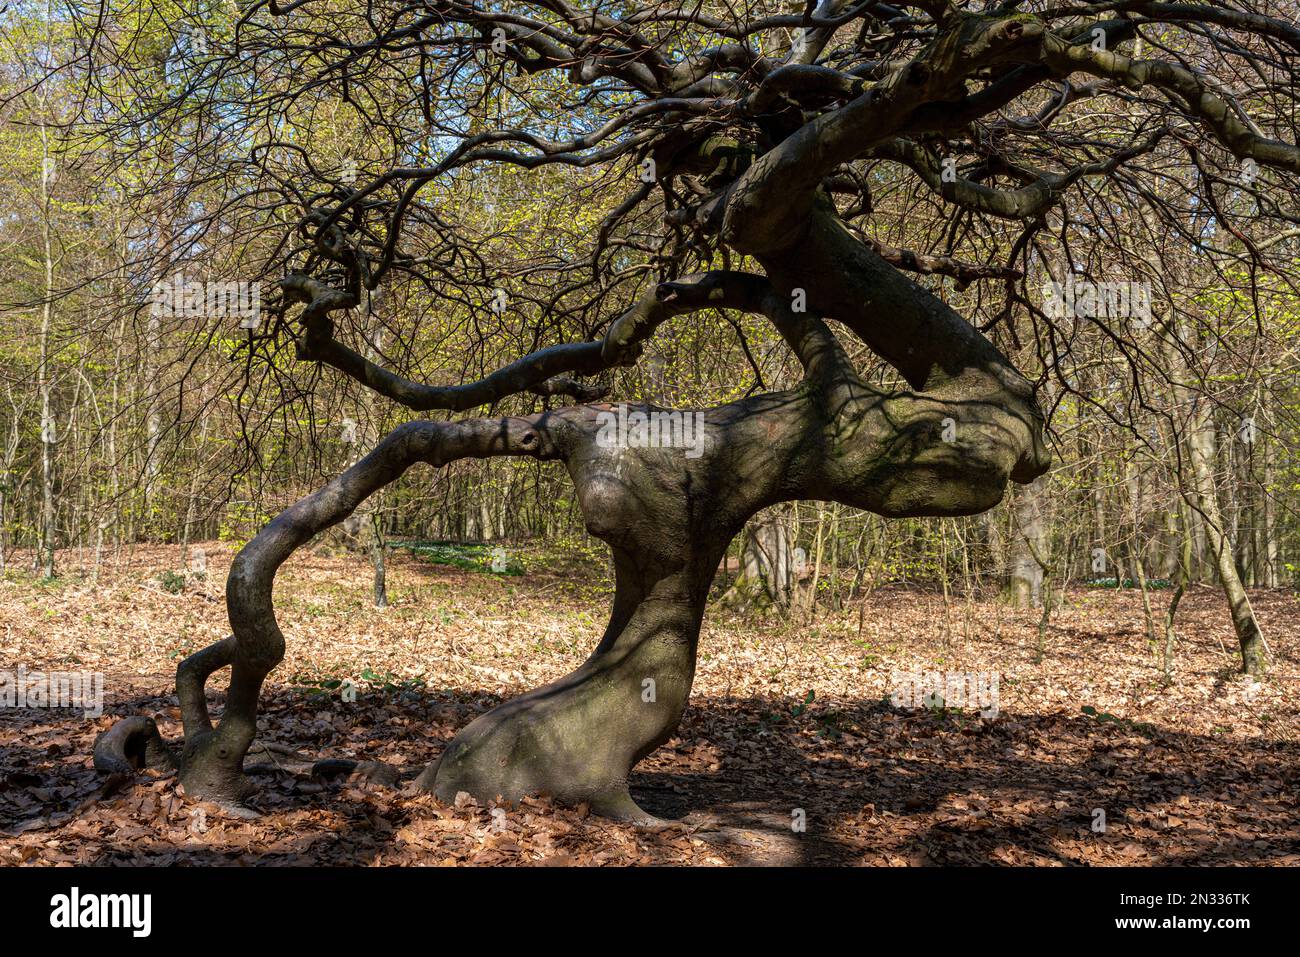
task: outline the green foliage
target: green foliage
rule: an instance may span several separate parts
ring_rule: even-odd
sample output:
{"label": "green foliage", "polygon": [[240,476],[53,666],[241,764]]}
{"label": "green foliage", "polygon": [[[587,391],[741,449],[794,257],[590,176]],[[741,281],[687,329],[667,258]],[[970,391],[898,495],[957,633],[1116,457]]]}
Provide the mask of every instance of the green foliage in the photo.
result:
{"label": "green foliage", "polygon": [[158,577],[159,582],[165,590],[172,594],[179,594],[184,591],[186,583],[186,578],[183,573],[179,573],[169,570],[165,570]]}
{"label": "green foliage", "polygon": [[248,541],[274,517],[273,513],[260,507],[254,503],[243,501],[236,501],[228,504],[223,518],[218,527],[218,537],[220,541],[231,542],[242,545]]}
{"label": "green foliage", "polygon": [[1149,737],[1156,734],[1156,727],[1149,723],[1135,722],[1128,719],[1121,718],[1107,712],[1100,712],[1094,706],[1086,705],[1081,708],[1082,713],[1093,718],[1099,723],[1114,723],[1127,730],[1142,734]]}
{"label": "green foliage", "polygon": [[790,708],[788,713],[777,711],[763,712],[760,716],[760,723],[764,726],[774,726],[782,723],[787,720],[796,719],[802,716],[815,699],[815,691],[810,689],[803,700]]}
{"label": "green foliage", "polygon": [[[1086,580],[1082,583],[1087,587],[1094,588],[1108,588],[1112,589],[1121,588],[1131,589],[1140,587],[1139,583],[1131,578],[1126,578],[1121,582],[1115,577],[1095,578]],[[1159,578],[1150,578],[1146,580],[1146,588],[1157,590],[1174,588],[1173,582],[1167,579]]]}
{"label": "green foliage", "polygon": [[497,575],[522,576],[525,572],[522,562],[515,556],[505,554],[503,567],[492,567],[499,564],[497,549],[504,547],[478,543],[461,543],[442,541],[418,542],[392,542],[393,547],[404,548],[414,556],[430,563],[455,567],[464,570]]}
{"label": "green foliage", "polygon": [[349,683],[359,696],[363,694],[393,696],[404,699],[421,696],[427,689],[427,681],[423,677],[401,678],[389,672],[378,672],[366,665],[355,680],[334,675],[316,676],[304,673],[297,674],[290,679],[292,689],[314,699],[341,698]]}

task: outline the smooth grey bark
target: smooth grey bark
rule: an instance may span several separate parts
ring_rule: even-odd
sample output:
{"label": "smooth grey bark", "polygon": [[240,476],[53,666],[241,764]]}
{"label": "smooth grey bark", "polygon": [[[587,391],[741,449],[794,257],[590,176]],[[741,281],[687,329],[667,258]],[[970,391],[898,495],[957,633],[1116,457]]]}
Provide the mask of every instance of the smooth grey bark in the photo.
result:
{"label": "smooth grey bark", "polygon": [[1264,587],[1275,588],[1279,585],[1279,569],[1280,557],[1276,517],[1276,504],[1274,498],[1274,489],[1276,480],[1275,461],[1276,454],[1272,440],[1269,436],[1262,444],[1263,473],[1261,494],[1263,498],[1261,535],[1262,539],[1262,565],[1259,584]]}
{"label": "smooth grey bark", "polygon": [[1141,483],[1138,475],[1134,468],[1133,458],[1130,456],[1125,459],[1123,477],[1129,507],[1130,533],[1128,552],[1134,579],[1140,590],[1149,648],[1154,650],[1157,639],[1155,621],[1153,615],[1143,551],[1141,513]]}
{"label": "smooth grey bark", "polygon": [[1043,512],[1045,479],[1040,478],[1016,491],[1013,512],[1015,526],[1011,543],[1011,558],[1008,579],[1008,602],[1015,608],[1039,607],[1043,599],[1042,592],[1044,570],[1039,556],[1045,556],[1048,544]]}
{"label": "smooth grey bark", "polygon": [[41,406],[41,477],[42,499],[40,530],[40,547],[37,553],[37,564],[46,578],[54,578],[57,530],[55,492],[55,452],[57,427],[52,403],[51,340],[53,317],[55,262],[53,245],[52,204],[50,185],[51,155],[49,149],[46,113],[46,97],[43,93],[40,97],[41,117],[39,125],[42,147],[42,165],[40,183],[43,265],[43,296],[39,342],[38,369],[38,388]]}
{"label": "smooth grey bark", "polygon": [[13,411],[10,421],[10,430],[3,447],[3,456],[0,460],[0,578],[4,575],[7,567],[8,553],[7,514],[8,494],[13,477],[13,463],[20,445],[21,437],[19,426],[23,417],[18,403],[14,400],[11,386],[6,382],[5,397]]}
{"label": "smooth grey bark", "polygon": [[758,521],[749,523],[744,531],[740,572],[721,600],[724,604],[738,611],[771,606],[785,608],[790,605],[794,583],[794,557],[790,530],[784,515],[767,514]]}
{"label": "smooth grey bark", "polygon": [[1213,557],[1221,586],[1228,601],[1232,620],[1240,645],[1243,671],[1254,675],[1266,671],[1266,655],[1263,636],[1237,569],[1230,538],[1226,532],[1214,477],[1215,439],[1211,417],[1204,407],[1209,404],[1202,398],[1187,435],[1188,457],[1191,465],[1196,508],[1202,519],[1206,537]]}
{"label": "smooth grey bark", "polygon": [[370,552],[373,571],[373,601],[375,606],[379,608],[385,608],[389,605],[386,587],[386,544],[382,530],[380,517],[376,514],[372,514],[369,526],[371,541]]}

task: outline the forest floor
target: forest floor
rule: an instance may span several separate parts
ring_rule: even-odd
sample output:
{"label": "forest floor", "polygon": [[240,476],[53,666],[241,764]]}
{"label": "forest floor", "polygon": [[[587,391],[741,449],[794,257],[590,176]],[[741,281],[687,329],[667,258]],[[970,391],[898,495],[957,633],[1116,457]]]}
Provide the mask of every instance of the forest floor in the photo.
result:
{"label": "forest floor", "polygon": [[[581,663],[603,629],[610,587],[604,571],[574,559],[521,549],[522,575],[439,564],[400,550],[389,559],[389,609],[373,608],[366,560],[304,551],[284,566],[276,596],[289,650],[264,690],[260,738],[317,757],[383,761],[402,775],[394,788],[354,778],[323,780],[294,765],[262,770],[251,820],[185,798],[172,774],[108,780],[90,765],[92,740],[121,715],[153,714],[169,740],[181,732],[172,679],[179,659],[228,634],[222,587],[233,547],[205,542],[208,575],[178,590],[179,547],[138,547],[105,567],[97,585],[75,573],[47,582],[13,570],[0,582],[0,671],[102,672],[104,712],[0,707],[0,864],[699,864],[1025,864],[1300,864],[1300,600],[1290,591],[1259,591],[1251,595],[1273,653],[1272,673],[1260,683],[1237,675],[1233,636],[1222,595],[1208,586],[1191,590],[1180,607],[1175,682],[1166,687],[1157,654],[1148,648],[1140,592],[1072,588],[1047,629],[1043,660],[1035,663],[1039,613],[899,586],[877,589],[863,602],[798,625],[777,614],[743,619],[713,607],[706,619],[694,691],[678,734],[633,771],[633,796],[666,823],[652,828],[618,824],[541,799],[499,809],[462,799],[450,806],[411,791],[409,783],[461,726],[496,703],[561,675]],[[997,713],[982,717],[975,707],[894,707],[901,674],[998,674]],[[219,673],[208,687],[217,712],[225,689]],[[1170,593],[1154,592],[1161,618]],[[336,685],[354,682],[355,702]]]}

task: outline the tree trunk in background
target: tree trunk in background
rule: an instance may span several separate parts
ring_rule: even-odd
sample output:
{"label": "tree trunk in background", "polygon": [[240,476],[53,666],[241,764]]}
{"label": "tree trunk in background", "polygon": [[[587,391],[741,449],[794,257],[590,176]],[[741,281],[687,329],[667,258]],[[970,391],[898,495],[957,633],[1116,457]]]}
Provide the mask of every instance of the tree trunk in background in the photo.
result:
{"label": "tree trunk in background", "polygon": [[38,560],[45,578],[52,578],[55,574],[56,525],[54,471],[54,447],[57,439],[55,421],[52,406],[52,388],[49,351],[52,320],[52,301],[54,293],[54,266],[50,198],[51,159],[48,148],[47,130],[42,118],[41,130],[42,150],[41,188],[42,214],[42,233],[44,260],[44,300],[42,304],[39,351],[38,382],[41,405],[42,479],[41,543]]}
{"label": "tree trunk in background", "polygon": [[782,512],[769,512],[749,524],[744,533],[740,574],[722,598],[724,604],[737,611],[774,606],[785,608],[790,604],[794,581],[794,561],[791,537],[787,516]]}
{"label": "tree trunk in background", "polygon": [[1016,489],[1013,513],[1015,526],[1011,538],[1011,565],[1009,571],[1008,600],[1014,608],[1038,607],[1042,600],[1041,589],[1044,569],[1039,559],[1046,557],[1047,539],[1043,511],[1043,492],[1046,485],[1046,477],[1040,477],[1029,485]]}
{"label": "tree trunk in background", "polygon": [[824,503],[819,502],[818,507],[811,574],[805,574],[807,570],[807,559],[803,562],[804,567],[800,569],[799,554],[795,552],[791,570],[795,588],[800,586],[801,580],[807,576],[808,580],[800,589],[800,597],[801,613],[806,620],[811,621],[815,610],[817,590],[823,564],[826,517],[827,511]]}
{"label": "tree trunk in background", "polygon": [[1215,434],[1207,400],[1202,398],[1193,414],[1193,422],[1187,438],[1190,463],[1192,467],[1196,505],[1201,517],[1206,539],[1216,566],[1220,582],[1229,603],[1234,627],[1238,637],[1242,656],[1243,670],[1252,674],[1262,673],[1266,667],[1264,640],[1235,564],[1232,544],[1225,531],[1214,478]]}
{"label": "tree trunk in background", "polygon": [[1184,533],[1179,526],[1178,513],[1173,509],[1166,509],[1163,519],[1164,525],[1160,555],[1159,576],[1171,582],[1179,572],[1181,551],[1183,547]]}
{"label": "tree trunk in background", "polygon": [[[386,544],[383,528],[382,504],[384,496],[382,490],[363,505],[360,511],[364,516],[364,529],[368,539],[369,551],[373,573],[373,600],[376,608],[386,608],[388,604],[386,585]],[[366,413],[366,424],[363,447],[371,447],[378,438],[376,399],[374,392],[367,390],[363,394],[363,403]],[[365,355],[368,360],[375,361],[379,359],[382,348],[383,325],[376,321],[373,330],[365,336]],[[367,311],[372,319],[377,300],[383,295],[377,290],[367,294]]]}
{"label": "tree trunk in background", "polygon": [[[187,496],[186,508],[181,531],[181,572],[188,575],[190,569],[190,543],[196,503],[199,470],[195,469],[191,473]],[[206,411],[201,414],[199,439],[195,455],[201,455],[206,447],[208,431],[208,415]]]}
{"label": "tree trunk in background", "polygon": [[160,471],[159,452],[162,430],[161,426],[160,393],[158,382],[157,354],[161,346],[160,318],[151,312],[147,322],[146,344],[144,360],[145,418],[146,440],[143,494],[147,528],[152,520]]}
{"label": "tree trunk in background", "polygon": [[377,608],[385,608],[389,605],[386,590],[386,569],[385,556],[386,544],[383,533],[380,516],[377,511],[372,513],[369,525],[371,542],[371,557],[374,574],[374,587],[373,591],[374,603]]}
{"label": "tree trunk in background", "polygon": [[[380,491],[363,503],[337,526],[337,532],[331,537],[350,554],[357,557],[366,555],[373,573],[373,598],[375,607],[384,608],[388,606],[386,587],[386,538],[383,526],[383,510],[384,494]],[[372,447],[378,438],[376,401],[373,393],[366,390],[359,402],[358,422],[346,417],[338,425],[342,432],[344,442],[350,445],[351,450],[346,467],[354,467],[361,457],[360,449]],[[376,361],[381,347],[382,326],[364,334],[365,347],[364,354],[367,360]],[[375,304],[373,299],[369,305],[372,310]]]}
{"label": "tree trunk in background", "polygon": [[1192,581],[1215,583],[1216,579],[1209,557],[1211,553],[1203,517],[1199,510],[1192,508],[1189,512],[1193,541]]}
{"label": "tree trunk in background", "polygon": [[1275,479],[1273,443],[1267,437],[1263,443],[1262,453],[1264,464],[1262,495],[1263,499],[1261,533],[1263,538],[1261,582],[1262,587],[1275,588],[1279,586],[1279,554],[1274,496],[1274,487]]}
{"label": "tree trunk in background", "polygon": [[1180,514],[1183,518],[1177,552],[1178,562],[1172,576],[1176,584],[1165,618],[1162,663],[1163,678],[1167,685],[1173,683],[1174,659],[1174,651],[1176,636],[1176,614],[1189,582],[1189,571],[1192,558],[1191,536],[1188,532],[1186,518],[1188,510],[1185,504],[1180,503]]}
{"label": "tree trunk in background", "polygon": [[484,476],[484,480],[479,487],[478,505],[479,539],[486,541],[491,540],[494,536],[495,523],[490,500],[491,489],[489,464],[485,461],[481,466]]}
{"label": "tree trunk in background", "polygon": [[1155,650],[1157,638],[1144,561],[1142,534],[1142,519],[1143,511],[1140,479],[1134,468],[1133,457],[1128,457],[1124,463],[1123,470],[1125,487],[1130,507],[1131,533],[1129,552],[1131,566],[1134,580],[1140,590],[1149,648]]}
{"label": "tree trunk in background", "polygon": [[1001,587],[1009,581],[1010,572],[1004,535],[1002,526],[1001,509],[994,509],[985,513],[981,518],[985,531],[988,552],[992,568],[992,574]]}
{"label": "tree trunk in background", "polygon": [[1183,353],[1166,337],[1161,337],[1162,345],[1167,358],[1178,407],[1190,409],[1185,425],[1184,441],[1191,473],[1191,489],[1182,491],[1196,515],[1229,605],[1231,617],[1241,651],[1243,672],[1260,675],[1266,668],[1266,644],[1234,562],[1234,550],[1226,532],[1215,480],[1215,428],[1210,398],[1194,391],[1190,384],[1191,376]]}
{"label": "tree trunk in background", "polygon": [[18,403],[14,401],[10,386],[6,383],[6,398],[13,411],[9,434],[6,439],[3,461],[0,461],[0,578],[4,575],[7,566],[8,552],[8,529],[7,520],[9,493],[15,478],[13,464],[21,441],[20,424],[22,413]]}

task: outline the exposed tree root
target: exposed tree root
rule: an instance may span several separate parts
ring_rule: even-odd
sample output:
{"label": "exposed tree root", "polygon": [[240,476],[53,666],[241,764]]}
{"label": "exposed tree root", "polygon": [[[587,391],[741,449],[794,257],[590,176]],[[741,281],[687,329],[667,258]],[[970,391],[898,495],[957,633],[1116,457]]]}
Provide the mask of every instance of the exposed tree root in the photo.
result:
{"label": "exposed tree root", "polygon": [[95,768],[106,773],[131,775],[144,768],[162,771],[175,770],[177,766],[176,758],[162,737],[153,718],[142,716],[132,716],[119,721],[96,738],[93,748],[93,760]]}
{"label": "exposed tree root", "polygon": [[356,776],[370,783],[391,788],[398,786],[401,773],[394,767],[385,763],[376,761],[356,761],[341,759],[322,759],[313,764],[311,770],[312,776],[327,779]]}

